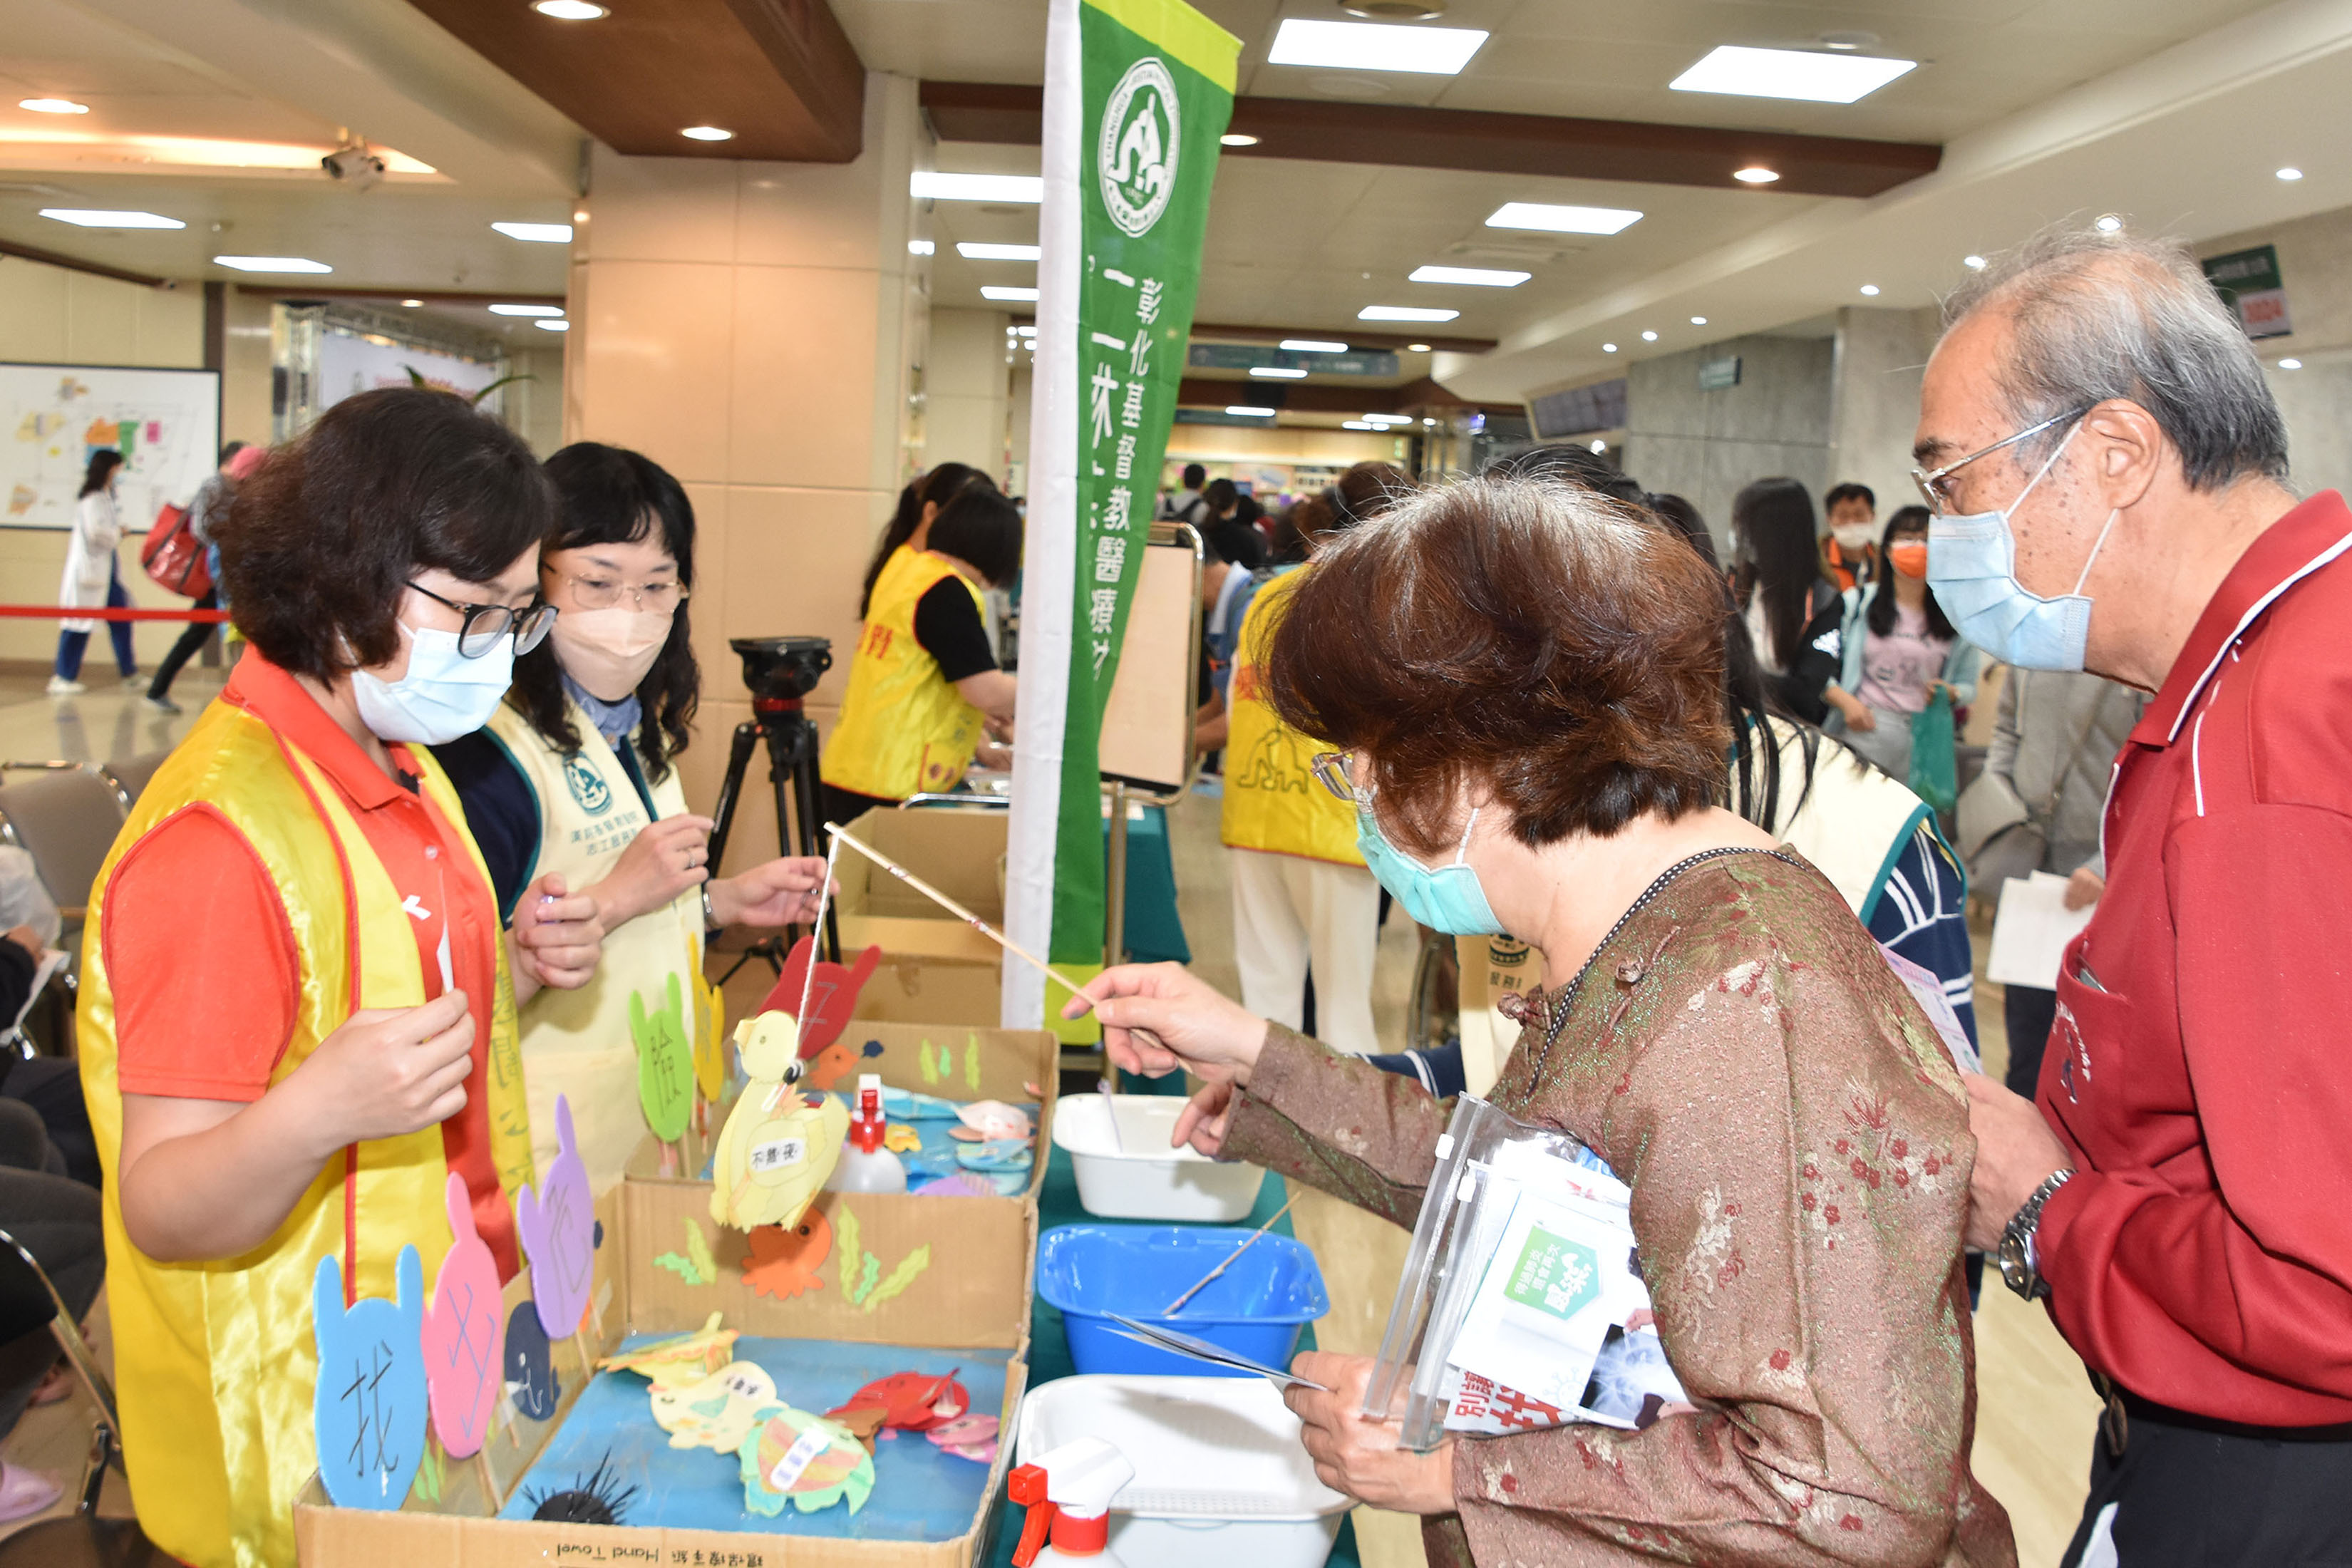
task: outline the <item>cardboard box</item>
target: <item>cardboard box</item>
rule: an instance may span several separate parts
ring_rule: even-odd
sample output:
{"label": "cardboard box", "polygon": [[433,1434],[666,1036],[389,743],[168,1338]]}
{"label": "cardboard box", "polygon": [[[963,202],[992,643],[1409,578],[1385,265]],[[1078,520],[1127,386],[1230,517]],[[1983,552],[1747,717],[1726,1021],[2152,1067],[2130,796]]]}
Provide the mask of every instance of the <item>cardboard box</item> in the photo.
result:
{"label": "cardboard box", "polygon": [[[1001,1198],[921,1198],[902,1194],[822,1194],[813,1207],[834,1226],[835,1248],[817,1270],[822,1285],[784,1300],[754,1291],[743,1279],[748,1240],[710,1222],[708,1183],[659,1174],[662,1149],[648,1138],[624,1180],[597,1203],[607,1240],[596,1255],[595,1306],[579,1341],[553,1349],[563,1396],[548,1423],[518,1417],[486,1445],[495,1485],[509,1494],[572,1411],[583,1385],[582,1359],[609,1353],[627,1332],[672,1333],[699,1328],[713,1310],[747,1335],[1012,1351],[1000,1418],[1010,1434],[1024,1382],[1036,1236],[1035,1198],[1049,1146],[1057,1046],[1046,1032],[859,1024],[844,1039],[882,1047],[861,1064],[894,1086],[961,1099],[993,1098],[1040,1105],[1040,1157],[1024,1194]],[[1002,1490],[1012,1446],[1005,1442],[968,1530],[952,1542],[854,1541],[779,1534],[494,1520],[473,1459],[447,1464],[438,1500],[385,1514],[332,1507],[314,1479],[296,1506],[297,1552],[305,1568],[388,1563],[499,1568],[552,1563],[733,1564],[740,1568],[971,1568],[982,1560],[990,1503]],[[885,1278],[919,1247],[929,1247],[929,1262],[901,1292],[866,1310],[844,1297],[843,1268],[863,1269],[842,1247],[845,1207],[856,1215],[859,1253],[873,1253]],[[688,1223],[699,1226],[719,1268],[716,1281],[695,1286],[653,1261],[680,1247]],[[529,1296],[527,1273],[508,1286],[507,1310]]]}
{"label": "cardboard box", "polygon": [[[998,929],[1002,930],[1008,813],[1000,808],[939,807],[909,810],[875,808],[845,826],[856,837],[934,886]],[[833,905],[845,954],[879,944],[886,955],[943,959],[997,967],[1002,952],[993,942],[856,851],[845,847],[835,866],[840,889]]]}
{"label": "cardboard box", "polygon": [[866,982],[853,1010],[854,1028],[866,1022],[908,1025],[964,1026],[993,1028],[1001,1018],[1003,966],[996,961],[982,963],[887,955]]}

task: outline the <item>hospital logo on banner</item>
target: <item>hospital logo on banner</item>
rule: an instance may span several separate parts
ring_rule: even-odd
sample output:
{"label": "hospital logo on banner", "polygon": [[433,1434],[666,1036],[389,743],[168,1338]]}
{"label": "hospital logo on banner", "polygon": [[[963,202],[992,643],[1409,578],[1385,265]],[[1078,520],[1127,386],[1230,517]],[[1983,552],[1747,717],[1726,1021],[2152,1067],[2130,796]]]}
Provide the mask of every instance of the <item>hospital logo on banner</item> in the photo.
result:
{"label": "hospital logo on banner", "polygon": [[1097,166],[1103,201],[1114,223],[1126,234],[1139,237],[1148,232],[1163,214],[1174,191],[1181,150],[1181,117],[1174,80],[1158,56],[1136,60],[1118,83],[1107,103],[1101,123]]}

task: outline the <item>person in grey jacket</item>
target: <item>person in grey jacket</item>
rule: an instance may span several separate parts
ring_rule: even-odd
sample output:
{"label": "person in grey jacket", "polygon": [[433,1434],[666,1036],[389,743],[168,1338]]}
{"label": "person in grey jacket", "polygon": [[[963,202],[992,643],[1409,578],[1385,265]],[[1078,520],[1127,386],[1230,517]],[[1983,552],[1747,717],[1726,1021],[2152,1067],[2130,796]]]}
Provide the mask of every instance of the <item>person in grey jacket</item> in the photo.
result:
{"label": "person in grey jacket", "polygon": [[[2069,879],[2064,903],[2076,910],[2096,902],[2105,889],[2100,829],[2116,759],[2148,701],[2147,695],[2091,674],[2011,668],[2003,684],[1985,768],[2006,781],[2045,837],[2046,848],[2039,869]],[[2014,984],[2005,986],[2004,1015],[2010,1058],[2003,1080],[2013,1092],[2031,1098],[2035,1091],[2044,1047],[2054,1019],[2055,992]]]}
{"label": "person in grey jacket", "polygon": [[[212,526],[226,515],[235,497],[236,484],[257,468],[267,454],[265,448],[232,440],[222,448],[220,468],[202,484],[189,509],[189,526],[195,539],[213,552]],[[190,623],[158,668],[142,700],[148,708],[175,714],[182,710],[169,692],[179,670],[217,633],[216,624],[200,621]],[[196,599],[192,607],[200,611],[215,609],[222,603],[216,585]],[[217,583],[217,551],[211,561]]]}

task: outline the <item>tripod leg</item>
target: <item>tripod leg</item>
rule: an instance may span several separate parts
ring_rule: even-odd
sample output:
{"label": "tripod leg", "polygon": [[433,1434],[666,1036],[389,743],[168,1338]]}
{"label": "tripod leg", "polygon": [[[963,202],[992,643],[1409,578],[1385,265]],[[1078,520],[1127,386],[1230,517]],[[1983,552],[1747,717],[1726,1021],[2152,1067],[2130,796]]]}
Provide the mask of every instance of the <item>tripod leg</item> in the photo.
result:
{"label": "tripod leg", "polygon": [[751,752],[761,732],[760,724],[748,721],[738,725],[732,736],[729,763],[713,812],[714,825],[709,840],[707,865],[714,876],[719,871]]}
{"label": "tripod leg", "polygon": [[[817,731],[814,723],[802,715],[788,729],[770,731],[770,748],[776,797],[779,839],[784,837],[786,820],[793,821],[802,855],[822,856],[824,813]],[[821,946],[836,964],[843,960],[835,911],[828,902]],[[790,784],[795,809],[789,819],[785,808],[786,783]]]}

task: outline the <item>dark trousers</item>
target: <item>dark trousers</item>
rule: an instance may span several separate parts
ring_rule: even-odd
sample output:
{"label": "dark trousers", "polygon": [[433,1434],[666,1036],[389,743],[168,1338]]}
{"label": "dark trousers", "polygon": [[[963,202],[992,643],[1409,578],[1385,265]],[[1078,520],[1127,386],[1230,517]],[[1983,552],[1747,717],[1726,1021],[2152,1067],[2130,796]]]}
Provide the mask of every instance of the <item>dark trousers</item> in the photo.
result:
{"label": "dark trousers", "polygon": [[2153,1407],[2126,1395],[2124,1451],[2118,1458],[2108,1441],[2116,1419],[2112,1405],[2095,1444],[2090,1492],[2081,1524],[2062,1562],[2063,1568],[2111,1563],[2122,1568],[2319,1568],[2352,1563],[2352,1430],[2332,1427],[2322,1436],[2231,1426]]}
{"label": "dark trousers", "polygon": [[2004,986],[2004,1020],[2009,1046],[2008,1066],[2004,1077],[2005,1085],[2012,1091],[2030,1100],[2034,1097],[2047,1040],[2054,1024],[2056,999],[2054,991],[2011,984]]}
{"label": "dark trousers", "polygon": [[[214,623],[195,622],[187,626],[158,668],[147,695],[159,700],[167,697],[172,684],[180,669],[213,637],[218,628]],[[211,610],[218,606],[218,593],[216,589],[208,591],[191,606],[197,611]]]}
{"label": "dark trousers", "polygon": [[[37,1259],[77,1319],[88,1313],[103,1280],[105,1261],[99,1192],[58,1173],[64,1163],[48,1143],[38,1114],[19,1100],[0,1100],[0,1226]],[[54,1313],[45,1295],[19,1266],[0,1309],[0,1436],[13,1430],[43,1376],[58,1359],[59,1350],[47,1325]]]}
{"label": "dark trousers", "polygon": [[[68,680],[78,679],[90,634],[85,631],[61,631],[55,668],[55,674]],[[136,673],[131,625],[126,621],[106,622],[120,672],[126,679]],[[111,568],[106,604],[108,607],[128,607],[131,602],[117,570]]]}

